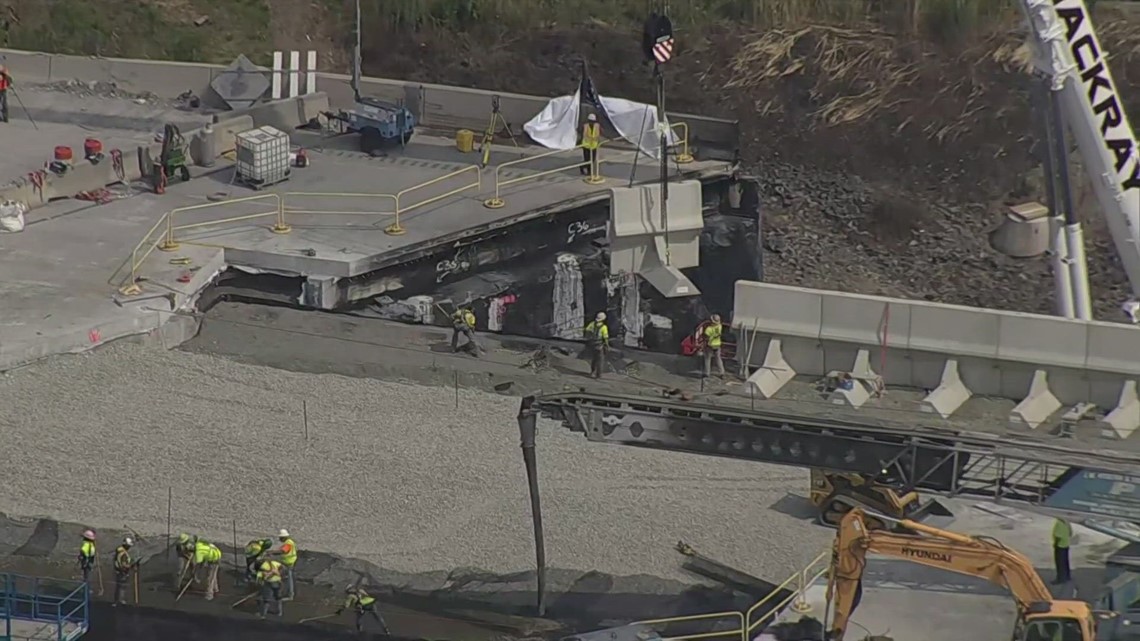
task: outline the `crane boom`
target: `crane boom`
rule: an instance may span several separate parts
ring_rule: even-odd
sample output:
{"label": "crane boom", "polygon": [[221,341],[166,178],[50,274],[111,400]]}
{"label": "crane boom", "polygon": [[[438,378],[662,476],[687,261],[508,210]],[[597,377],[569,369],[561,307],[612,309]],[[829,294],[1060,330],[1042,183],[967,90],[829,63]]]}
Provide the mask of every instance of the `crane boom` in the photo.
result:
{"label": "crane boom", "polygon": [[1095,622],[1091,608],[1082,601],[1056,600],[1027,557],[991,539],[968,536],[931,527],[904,519],[900,525],[914,533],[901,534],[868,529],[863,509],[856,508],[844,516],[835,539],[829,588],[830,626],[829,641],[841,641],[853,612],[861,597],[861,583],[868,553],[884,555],[943,570],[984,579],[1009,590],[1017,603],[1022,622],[1019,638],[1053,638],[1053,634],[1037,635],[1053,626],[1063,633],[1062,639],[1076,638],[1080,641],[1092,641],[1095,637]]}
{"label": "crane boom", "polygon": [[[1084,0],[1020,0],[1019,4],[1026,16],[1037,54],[1035,63],[1038,71],[1051,80],[1051,89],[1059,94],[1062,112],[1076,141],[1098,202],[1103,211],[1118,254],[1131,286],[1133,298],[1140,298],[1140,152],[1107,63],[1107,53],[1099,42]],[[1083,270],[1084,251],[1078,226],[1074,226],[1076,246],[1069,246],[1071,260],[1080,261]]]}

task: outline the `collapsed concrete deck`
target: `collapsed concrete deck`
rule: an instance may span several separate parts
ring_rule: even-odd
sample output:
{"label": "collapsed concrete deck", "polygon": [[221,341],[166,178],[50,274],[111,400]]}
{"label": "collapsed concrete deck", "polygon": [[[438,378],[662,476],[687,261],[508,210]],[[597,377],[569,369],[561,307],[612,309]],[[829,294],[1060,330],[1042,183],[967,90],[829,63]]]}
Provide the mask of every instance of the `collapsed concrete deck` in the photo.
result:
{"label": "collapsed concrete deck", "polygon": [[[259,192],[234,184],[232,162],[224,157],[209,169],[194,168],[191,182],[171,185],[164,196],[155,195],[141,185],[117,190],[105,205],[64,199],[31,210],[25,232],[0,238],[0,270],[6,274],[0,293],[10,304],[0,311],[0,371],[56,353],[80,351],[110,340],[163,327],[172,310],[183,308],[228,265],[251,272],[284,275],[302,280],[301,293],[288,302],[327,309],[375,295],[375,288],[361,287],[359,278],[384,267],[421,258],[427,250],[531,217],[549,216],[608,200],[608,187],[657,179],[656,165],[630,151],[606,151],[600,168],[605,184],[586,184],[576,169],[558,170],[582,162],[577,151],[545,155],[542,149],[494,146],[491,167],[480,168],[476,154],[461,154],[450,140],[421,136],[385,157],[371,158],[356,151],[353,136],[333,138],[317,132],[297,132],[295,142],[308,148],[312,162],[309,168],[295,169],[290,180]],[[83,137],[102,137],[106,150],[152,144],[153,124],[163,118],[196,122],[184,113],[108,100],[91,108],[111,107],[105,122],[94,113],[83,122],[134,123],[141,130],[92,132],[90,127],[14,120],[3,132],[15,152],[4,159],[11,176],[38,168],[51,153],[44,135],[82,150]],[[673,167],[673,176],[706,180],[728,178],[731,163],[698,161]],[[194,329],[168,328],[162,340],[176,345]],[[384,230],[393,224],[397,201],[405,234],[391,235]],[[29,99],[41,113],[54,113],[50,97]],[[482,203],[498,194],[505,206],[491,209]],[[154,248],[173,238],[179,246],[172,252]],[[132,282],[139,286],[128,297],[115,292]],[[274,233],[270,228],[284,222],[290,233]],[[498,164],[523,161],[496,171]]]}

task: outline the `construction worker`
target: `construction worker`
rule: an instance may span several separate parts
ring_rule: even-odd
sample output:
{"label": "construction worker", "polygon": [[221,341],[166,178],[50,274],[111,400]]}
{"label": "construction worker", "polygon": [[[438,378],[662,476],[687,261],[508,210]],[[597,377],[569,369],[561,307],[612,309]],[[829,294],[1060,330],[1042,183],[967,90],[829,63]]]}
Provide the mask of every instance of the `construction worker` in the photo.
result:
{"label": "construction worker", "polygon": [[6,66],[0,64],[0,122],[9,123],[9,110],[7,93],[13,84],[11,76]]}
{"label": "construction worker", "polygon": [[1055,519],[1052,531],[1052,542],[1055,571],[1055,578],[1053,583],[1059,585],[1071,581],[1071,570],[1069,552],[1072,535],[1072,527],[1068,521],[1061,519]]}
{"label": "construction worker", "polygon": [[249,541],[245,547],[246,571],[246,575],[247,581],[252,582],[255,580],[258,567],[262,554],[270,550],[273,545],[272,539],[267,538],[263,539],[256,539]]}
{"label": "construction worker", "polygon": [[138,563],[131,558],[130,551],[134,541],[129,536],[123,539],[123,543],[115,549],[113,565],[115,573],[115,591],[112,606],[126,605],[125,592],[132,571]]}
{"label": "construction worker", "polygon": [[192,560],[196,549],[196,544],[199,538],[185,533],[181,533],[177,540],[176,547],[176,551],[179,557],[188,562]]}
{"label": "construction worker", "polygon": [[255,579],[260,588],[261,611],[259,616],[264,619],[268,613],[270,602],[276,604],[277,616],[283,616],[283,607],[281,595],[282,575],[283,568],[282,564],[274,560],[267,560],[262,562]]}
{"label": "construction worker", "polygon": [[719,314],[712,314],[709,320],[699,326],[697,339],[700,346],[703,359],[703,377],[708,378],[711,374],[711,365],[715,360],[719,376],[725,376],[725,370],[722,355],[722,345],[723,325]]}
{"label": "construction worker", "polygon": [[451,346],[453,353],[459,352],[459,338],[461,333],[467,339],[467,343],[476,357],[480,355],[481,349],[475,337],[474,331],[476,323],[476,318],[472,310],[468,307],[461,307],[454,312],[452,316],[453,332],[451,342]]}
{"label": "construction worker", "polygon": [[78,561],[82,574],[84,583],[89,583],[90,574],[97,562],[95,541],[96,537],[94,530],[87,529],[82,534],[82,540],[78,556]]}
{"label": "construction worker", "polygon": [[287,585],[287,593],[282,599],[291,601],[295,595],[295,567],[298,557],[298,548],[286,529],[280,529],[278,535],[278,544],[267,553],[280,558],[280,563],[283,567],[282,572]]}
{"label": "construction worker", "polygon": [[609,332],[606,323],[606,316],[605,312],[599,312],[593,321],[586,326],[584,332],[590,354],[591,374],[592,378],[601,378],[606,353],[609,348]]}
{"label": "construction worker", "polygon": [[346,589],[346,599],[344,605],[335,612],[339,616],[344,610],[349,609],[355,610],[355,624],[357,632],[363,632],[365,616],[370,614],[380,626],[384,635],[389,635],[389,630],[383,618],[376,608],[376,600],[363,589],[350,584]]}
{"label": "construction worker", "polygon": [[210,601],[218,591],[218,575],[222,554],[220,548],[203,540],[199,539],[195,545],[195,550],[193,559],[195,579],[198,567],[205,567],[207,571],[207,583],[205,593],[205,598]]}
{"label": "construction worker", "polygon": [[593,169],[596,165],[597,159],[597,152],[601,142],[601,128],[598,122],[596,114],[589,114],[587,121],[584,125],[582,131],[582,139],[581,144],[583,151],[583,164],[580,169],[581,175],[592,175]]}

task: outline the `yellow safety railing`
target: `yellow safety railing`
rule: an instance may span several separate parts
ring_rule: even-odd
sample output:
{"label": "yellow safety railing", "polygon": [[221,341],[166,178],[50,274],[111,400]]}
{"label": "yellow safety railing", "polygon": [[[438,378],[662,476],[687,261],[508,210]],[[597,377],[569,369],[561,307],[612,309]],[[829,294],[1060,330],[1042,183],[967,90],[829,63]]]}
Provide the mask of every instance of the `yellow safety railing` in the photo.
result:
{"label": "yellow safety railing", "polygon": [[594,153],[593,162],[582,161],[574,164],[506,180],[501,180],[501,171],[505,168],[582,149],[581,144],[571,150],[555,150],[502,163],[496,166],[494,180],[494,197],[484,200],[484,206],[493,209],[505,207],[505,202],[501,196],[501,189],[504,187],[540,178],[572,169],[579,169],[588,165],[591,173],[583,180],[589,184],[602,184],[605,179],[599,174],[599,168],[601,161],[598,153]]}
{"label": "yellow safety railing", "polygon": [[[396,196],[392,194],[358,193],[303,192],[288,192],[283,194],[283,215],[304,214],[339,215],[366,215],[370,216],[383,215],[397,215],[398,203]],[[378,200],[391,201],[392,209],[388,211],[362,210],[303,209],[290,206],[290,200],[299,198],[330,198],[364,200]]]}
{"label": "yellow safety railing", "polygon": [[[743,612],[719,612],[641,621],[633,623],[655,628],[659,632],[667,625],[705,620],[734,618],[740,623],[735,629],[719,630],[683,635],[670,635],[666,637],[667,641],[688,641],[724,637],[735,637],[743,641],[750,641],[755,630],[766,623],[791,602],[794,611],[804,613],[811,609],[805,597],[806,590],[829,571],[831,551],[827,550],[816,557],[807,566],[784,581],[768,595]],[[766,606],[770,609],[763,616],[753,621],[755,613]],[[789,589],[791,594],[777,601],[776,594]]]}
{"label": "yellow safety railing", "polygon": [[694,159],[690,152],[689,141],[689,128],[686,122],[679,122],[672,125],[670,128],[679,132],[681,148],[680,152],[675,155],[674,162],[681,164],[692,163]]}
{"label": "yellow safety railing", "polygon": [[[395,221],[386,228],[385,232],[391,235],[401,235],[407,232],[401,223],[401,216],[414,209],[428,205],[473,189],[480,190],[482,186],[482,168],[478,165],[471,165],[453,172],[412,186],[402,190],[395,195],[396,204]],[[420,189],[446,181],[470,173],[474,173],[473,182],[452,189],[446,192],[414,203],[410,205],[405,204],[404,197]]]}
{"label": "yellow safety railing", "polygon": [[[285,223],[282,198],[277,193],[269,193],[173,209],[166,216],[166,235],[158,245],[158,249],[165,251],[175,251],[180,247],[177,232],[257,219],[271,217],[275,220],[270,228],[274,233],[285,234],[290,232],[291,228]],[[175,224],[176,219],[181,215],[191,212],[233,205],[246,202],[256,202],[266,200],[273,202],[274,207],[271,211],[214,219],[181,225]]]}

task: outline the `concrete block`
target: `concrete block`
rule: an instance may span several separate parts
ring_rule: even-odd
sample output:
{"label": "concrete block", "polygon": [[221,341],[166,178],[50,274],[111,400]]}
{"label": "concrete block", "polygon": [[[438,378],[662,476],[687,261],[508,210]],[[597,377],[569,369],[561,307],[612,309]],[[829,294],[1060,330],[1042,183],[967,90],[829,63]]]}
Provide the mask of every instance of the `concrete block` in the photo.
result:
{"label": "concrete block", "polygon": [[796,372],[788,363],[783,356],[782,343],[780,339],[774,338],[769,341],[764,359],[760,367],[746,380],[754,392],[763,399],[771,399],[789,382],[795,377]]}
{"label": "concrete block", "polygon": [[1052,414],[1062,407],[1062,403],[1050,390],[1046,370],[1036,370],[1027,395],[1012,411],[1010,417],[1011,426],[1024,427],[1035,429],[1042,425]]}
{"label": "concrete block", "polygon": [[236,110],[215,117],[215,123],[219,125],[221,120],[242,116],[247,116],[252,119],[255,127],[272,126],[282,131],[289,132],[307,123],[321,112],[329,110],[328,94],[319,93],[311,94],[260,103],[246,109]]}
{"label": "concrete block", "polygon": [[[216,65],[197,63],[127,59],[104,59],[107,64],[105,68],[109,74],[110,80],[120,87],[136,92],[149,91],[161,96],[172,97],[189,89],[199,96],[207,93]],[[75,76],[82,79],[89,79],[82,76]]]}
{"label": "concrete block", "polygon": [[998,315],[988,310],[920,302],[911,303],[911,331],[909,345],[913,350],[941,353],[953,356],[971,356],[983,358],[997,358],[1000,324]]}
{"label": "concrete block", "polygon": [[945,364],[940,384],[922,400],[921,407],[922,412],[931,412],[939,414],[942,418],[947,419],[971,397],[972,393],[966,385],[961,380],[958,369],[958,361],[954,359],[948,359]]}
{"label": "concrete block", "polygon": [[827,292],[816,290],[739,280],[735,285],[735,292],[733,322],[742,327],[754,327],[759,331],[776,335],[809,338],[818,341],[822,320],[822,301]]}
{"label": "concrete block", "polygon": [[910,306],[887,298],[834,292],[827,292],[822,298],[820,339],[826,341],[830,340],[877,348],[885,346],[889,348],[906,349],[909,343],[910,327]]}
{"label": "concrete block", "polygon": [[1113,323],[1093,322],[1087,323],[1088,335],[1088,348],[1086,365],[1089,369],[1119,373],[1129,377],[1140,377],[1140,327]]}
{"label": "concrete block", "polygon": [[834,386],[828,397],[828,401],[833,404],[843,405],[856,409],[864,405],[871,397],[880,394],[883,388],[881,378],[873,370],[870,365],[870,352],[866,350],[858,350],[852,370],[848,372],[833,372],[828,375],[834,381]]}
{"label": "concrete block", "polygon": [[1100,422],[1101,435],[1107,438],[1113,438],[1124,439],[1130,437],[1140,426],[1140,397],[1137,392],[1137,381],[1129,380],[1123,384],[1117,404]]}
{"label": "concrete block", "polygon": [[0,55],[16,83],[17,91],[20,83],[46,83],[50,81],[53,56],[49,54],[6,49],[0,49]]}
{"label": "concrete block", "polygon": [[[78,194],[103,188],[116,183],[137,179],[137,166],[133,159],[135,154],[130,151],[123,151],[123,175],[117,174],[109,150],[102,162],[94,164],[84,159],[77,160],[68,172],[61,176],[45,170],[32,172],[0,188],[0,200],[12,199],[26,203],[30,209],[35,209],[57,199],[74,197]],[[41,185],[37,186],[33,176],[39,176]]]}
{"label": "concrete block", "polygon": [[236,134],[255,129],[253,117],[246,115],[226,115],[223,117],[215,116],[213,126],[215,141],[215,149],[219,155],[236,150]]}
{"label": "concrete block", "polygon": [[999,319],[998,359],[1067,368],[1084,369],[1086,361],[1088,338],[1087,322],[1072,319],[1020,313],[992,311]]}

